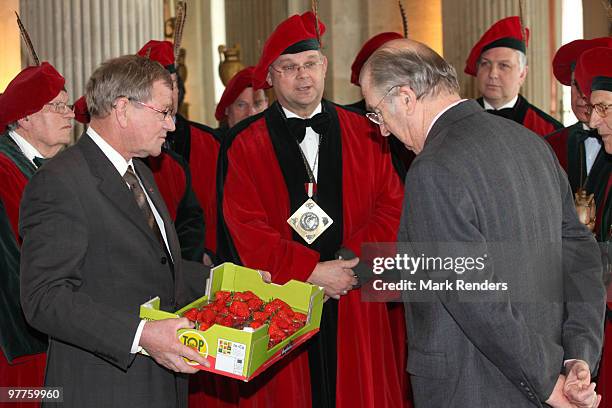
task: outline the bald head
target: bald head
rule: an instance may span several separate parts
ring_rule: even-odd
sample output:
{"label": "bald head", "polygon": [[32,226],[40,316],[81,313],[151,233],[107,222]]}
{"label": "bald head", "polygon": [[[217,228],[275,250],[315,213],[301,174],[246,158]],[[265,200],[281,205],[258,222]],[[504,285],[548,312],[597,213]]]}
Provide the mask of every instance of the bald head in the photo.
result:
{"label": "bald head", "polygon": [[406,84],[413,90],[419,99],[426,96],[451,95],[458,95],[459,87],[455,69],[433,50],[423,43],[408,39],[396,39],[388,42],[373,53],[364,66],[360,75],[360,84],[363,88],[366,84],[377,90],[383,91],[399,84]]}

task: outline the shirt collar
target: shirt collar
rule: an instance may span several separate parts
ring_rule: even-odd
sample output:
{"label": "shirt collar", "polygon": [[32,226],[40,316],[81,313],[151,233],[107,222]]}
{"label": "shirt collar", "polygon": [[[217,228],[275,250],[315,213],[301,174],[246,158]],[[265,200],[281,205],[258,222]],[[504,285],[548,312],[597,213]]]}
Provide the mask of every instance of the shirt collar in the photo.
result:
{"label": "shirt collar", "polygon": [[506,108],[513,108],[515,105],[518,99],[518,95],[517,94],[514,98],[507,103],[500,107],[496,109],[486,101],[486,100],[483,96],[483,100],[484,108],[488,110],[498,110]]}
{"label": "shirt collar", "polygon": [[[301,118],[301,117],[291,111],[287,109],[281,105],[286,117],[289,118]],[[308,118],[310,118],[319,113],[322,111],[322,107],[320,102],[319,104],[311,114]],[[301,119],[305,119],[307,118],[303,118]]]}
{"label": "shirt collar", "polygon": [[15,131],[9,131],[9,135],[17,145],[27,159],[33,163],[33,159],[36,157],[44,158],[44,156],[31,144],[24,138]]}
{"label": "shirt collar", "polygon": [[432,128],[435,123],[440,117],[441,115],[453,107],[457,105],[462,102],[466,101],[468,99],[462,99],[460,100],[455,102],[449,105],[438,113],[433,119],[429,126],[429,127],[426,133],[426,137],[427,137]]}
{"label": "shirt collar", "polygon": [[104,154],[111,162],[118,172],[123,177],[127,170],[129,165],[133,167],[132,159],[126,161],[120,153],[118,152],[95,131],[92,127],[88,127],[86,132],[95,144],[101,149]]}

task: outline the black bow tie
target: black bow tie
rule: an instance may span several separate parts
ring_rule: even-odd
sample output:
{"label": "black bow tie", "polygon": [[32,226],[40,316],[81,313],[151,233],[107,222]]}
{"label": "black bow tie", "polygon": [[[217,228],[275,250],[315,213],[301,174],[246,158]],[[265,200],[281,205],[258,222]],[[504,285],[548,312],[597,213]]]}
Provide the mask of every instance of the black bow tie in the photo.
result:
{"label": "black bow tie", "polygon": [[297,139],[298,143],[302,142],[305,136],[306,128],[310,127],[319,135],[326,133],[330,122],[330,115],[326,112],[321,112],[309,119],[293,118],[287,119],[287,123],[290,133]]}
{"label": "black bow tie", "polygon": [[514,113],[514,108],[503,108],[501,109],[486,109],[486,111],[497,116],[500,116],[509,119],[511,119]]}
{"label": "black bow tie", "polygon": [[35,157],[34,156],[33,161],[37,168],[39,168],[45,163],[47,159],[40,157]]}
{"label": "black bow tie", "polygon": [[577,132],[578,136],[577,137],[579,143],[583,142],[589,138],[594,138],[600,141],[600,137],[596,129],[585,130],[580,128]]}

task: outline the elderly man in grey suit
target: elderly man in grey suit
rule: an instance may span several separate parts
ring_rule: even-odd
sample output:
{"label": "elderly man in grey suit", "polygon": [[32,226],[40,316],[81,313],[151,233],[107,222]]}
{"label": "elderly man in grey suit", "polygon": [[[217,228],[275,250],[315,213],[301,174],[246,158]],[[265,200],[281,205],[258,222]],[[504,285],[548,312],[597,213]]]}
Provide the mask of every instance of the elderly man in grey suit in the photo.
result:
{"label": "elderly man in grey suit", "polygon": [[[139,320],[139,306],[157,295],[164,310],[173,310],[203,294],[206,276],[210,273],[201,265],[183,261],[174,226],[149,170],[139,158],[159,154],[167,132],[175,129],[172,119],[172,80],[169,73],[158,63],[139,56],[124,56],[104,62],[92,75],[86,87],[87,104],[92,117],[90,127],[77,143],[46,164],[32,179],[25,192],[20,211],[20,230],[23,241],[21,263],[21,301],[26,318],[32,326],[50,336],[45,386],[63,387],[63,407],[187,407],[187,377],[183,374],[197,371],[186,363],[183,356],[206,365],[206,360],[194,350],[181,344],[177,337],[177,329],[191,326],[186,318],[147,322]],[[141,347],[152,357],[137,354]]]}
{"label": "elderly man in grey suit", "polygon": [[[568,251],[580,249],[581,261],[556,268],[554,263],[529,264],[538,261],[532,255],[516,260],[505,271],[520,273],[526,268],[534,273],[523,275],[522,289],[528,290],[542,277],[548,288],[558,289],[561,302],[538,302],[520,299],[520,293],[473,294],[465,299],[451,290],[439,291],[426,302],[407,302],[408,364],[416,407],[542,407],[597,407],[600,399],[589,379],[596,369],[600,355],[604,306],[604,294],[598,250],[592,235],[578,221],[567,179],[550,148],[534,133],[508,120],[487,114],[475,102],[460,99],[455,69],[426,45],[410,40],[398,40],[388,43],[372,55],[363,69],[360,82],[370,112],[367,116],[379,125],[383,135],[393,134],[418,155],[407,175],[404,208],[398,241],[432,243],[477,243],[491,248],[497,243],[505,244],[507,249],[518,243],[520,248],[559,246]],[[483,269],[493,281],[508,278],[496,274],[505,268]],[[553,253],[546,260],[560,261]]]}

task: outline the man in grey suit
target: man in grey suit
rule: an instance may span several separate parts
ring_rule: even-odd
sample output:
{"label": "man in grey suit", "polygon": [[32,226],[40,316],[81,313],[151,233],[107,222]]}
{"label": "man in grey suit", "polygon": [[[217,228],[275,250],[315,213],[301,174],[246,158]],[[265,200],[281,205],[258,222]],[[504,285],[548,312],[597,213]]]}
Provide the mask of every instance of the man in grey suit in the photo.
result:
{"label": "man in grey suit", "polygon": [[[202,295],[208,271],[201,265],[182,261],[178,240],[170,217],[149,170],[139,158],[159,154],[167,132],[175,129],[172,120],[172,81],[168,72],[158,63],[139,56],[124,56],[105,62],[94,72],[87,85],[86,98],[92,119],[89,128],[76,144],[58,155],[34,176],[25,191],[20,214],[20,232],[23,239],[21,263],[21,301],[28,323],[50,337],[45,386],[63,387],[63,407],[185,407],[187,403],[187,377],[183,374],[197,371],[185,362],[183,356],[206,365],[200,354],[178,342],[176,330],[191,326],[186,318],[147,322],[139,320],[139,305],[159,295],[162,310],[172,310]],[[137,354],[141,347],[152,357]]]}
{"label": "man in grey suit", "polygon": [[[488,114],[475,102],[460,99],[455,69],[424,44],[409,40],[394,40],[371,55],[362,72],[360,82],[369,110],[368,117],[379,125],[383,135],[393,134],[418,155],[407,174],[404,208],[398,242],[444,244],[476,244],[491,251],[498,245],[503,250],[484,264],[482,272],[465,272],[460,276],[471,284],[485,276],[491,283],[511,281],[509,290],[496,293],[460,291],[458,286],[438,291],[426,302],[411,302],[411,293],[405,293],[408,340],[408,364],[416,407],[540,407],[547,404],[556,407],[595,407],[600,403],[589,377],[595,373],[601,351],[604,295],[598,250],[591,233],[579,223],[567,179],[550,148],[534,133],[511,121]],[[556,301],[524,296],[534,287],[545,289]],[[508,259],[502,258],[504,250],[514,255]],[[572,264],[572,255],[582,257]]]}

